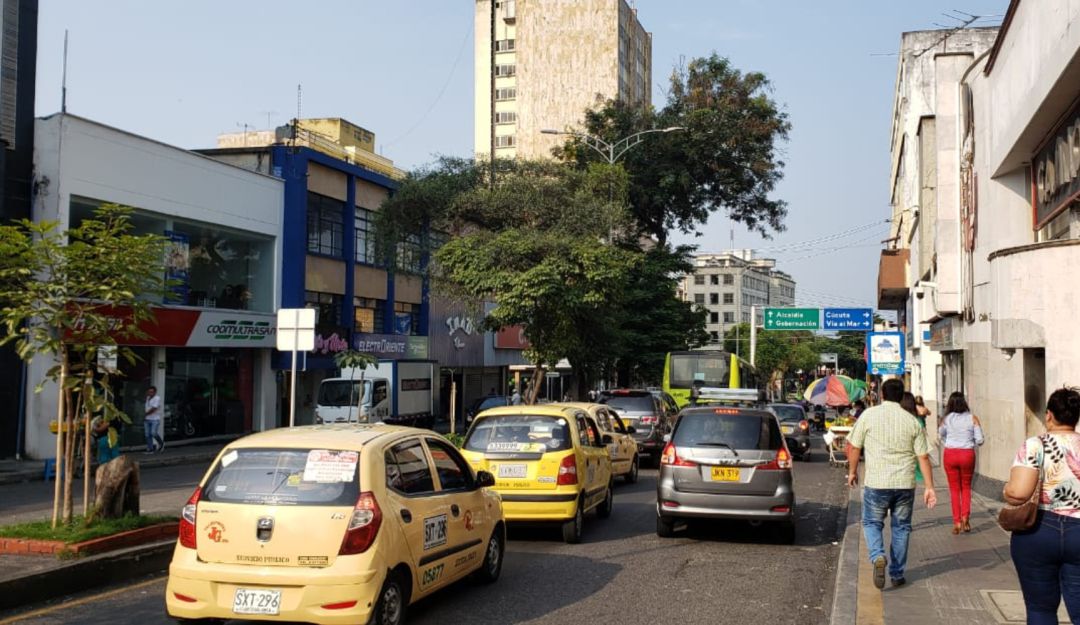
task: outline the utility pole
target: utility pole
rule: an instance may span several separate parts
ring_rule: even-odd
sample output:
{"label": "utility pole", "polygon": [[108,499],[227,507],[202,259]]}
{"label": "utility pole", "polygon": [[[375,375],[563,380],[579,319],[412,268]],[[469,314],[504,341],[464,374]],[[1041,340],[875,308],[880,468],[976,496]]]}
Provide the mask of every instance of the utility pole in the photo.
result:
{"label": "utility pole", "polygon": [[756,313],[756,305],[752,305],[751,307],[750,346],[750,350],[749,361],[752,367],[756,367],[756,352],[757,336]]}
{"label": "utility pole", "polygon": [[491,5],[490,16],[490,50],[489,54],[490,60],[490,151],[490,171],[489,175],[491,188],[494,189],[495,184],[496,148],[496,0],[489,0]]}

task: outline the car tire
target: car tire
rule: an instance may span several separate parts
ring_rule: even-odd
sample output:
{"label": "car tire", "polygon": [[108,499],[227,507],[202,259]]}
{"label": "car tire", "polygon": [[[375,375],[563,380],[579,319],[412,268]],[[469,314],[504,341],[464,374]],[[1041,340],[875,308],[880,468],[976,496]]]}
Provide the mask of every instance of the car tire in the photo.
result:
{"label": "car tire", "polygon": [[630,471],[626,474],[625,479],[626,483],[633,484],[638,481],[639,473],[639,465],[640,459],[636,454],[632,460]]}
{"label": "car tire", "polygon": [[666,518],[658,514],[656,518],[656,532],[658,537],[665,538],[669,538],[674,536],[674,532],[675,520],[671,518]]}
{"label": "car tire", "polygon": [[502,526],[498,526],[492,534],[485,549],[484,561],[476,574],[476,579],[482,583],[489,584],[497,581],[500,575],[505,552],[505,543],[504,532]]}
{"label": "car tire", "polygon": [[369,620],[369,625],[400,625],[405,622],[405,617],[408,601],[406,586],[398,574],[391,572],[385,580]]}
{"label": "car tire", "polygon": [[597,508],[597,518],[604,519],[610,518],[613,508],[613,484],[609,483],[604,500]]}
{"label": "car tire", "polygon": [[581,542],[583,532],[584,512],[582,502],[579,500],[576,508],[574,517],[562,524],[562,534],[564,542],[568,544],[577,544]]}
{"label": "car tire", "polygon": [[780,522],[777,534],[776,535],[779,542],[787,545],[794,544],[796,537],[796,526],[793,520]]}

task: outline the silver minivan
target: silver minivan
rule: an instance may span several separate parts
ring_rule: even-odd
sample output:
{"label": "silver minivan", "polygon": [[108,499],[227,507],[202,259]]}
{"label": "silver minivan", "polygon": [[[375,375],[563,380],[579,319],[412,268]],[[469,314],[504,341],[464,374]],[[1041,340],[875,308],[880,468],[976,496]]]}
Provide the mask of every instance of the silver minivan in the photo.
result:
{"label": "silver minivan", "polygon": [[657,490],[657,534],[662,537],[671,537],[679,519],[728,519],[777,523],[782,541],[793,542],[795,535],[795,498],[792,473],[792,457],[781,431],[776,415],[767,410],[741,407],[715,406],[683,409],[662,453]]}

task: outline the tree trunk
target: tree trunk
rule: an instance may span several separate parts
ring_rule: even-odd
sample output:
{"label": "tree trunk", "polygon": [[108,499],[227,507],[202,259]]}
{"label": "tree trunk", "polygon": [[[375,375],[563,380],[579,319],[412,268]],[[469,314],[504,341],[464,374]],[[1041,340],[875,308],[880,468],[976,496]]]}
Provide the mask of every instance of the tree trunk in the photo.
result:
{"label": "tree trunk", "polygon": [[140,511],[140,473],[138,464],[127,455],[122,455],[106,463],[98,466],[95,478],[95,500],[91,518],[118,518],[127,514],[138,515]]}
{"label": "tree trunk", "polygon": [[67,431],[65,455],[63,464],[64,486],[62,508],[62,522],[70,525],[73,515],[73,497],[74,455],[77,439],[75,428],[75,415],[79,410],[72,397],[73,393],[69,389],[66,393],[67,399],[67,414],[65,425]]}
{"label": "tree trunk", "polygon": [[538,363],[534,369],[528,395],[524,402],[530,405],[535,404],[539,393],[540,383],[544,376],[544,372],[543,365]]}
{"label": "tree trunk", "polygon": [[59,518],[61,495],[61,480],[60,463],[63,456],[65,437],[63,427],[65,420],[65,395],[64,387],[67,371],[67,361],[65,349],[61,346],[60,351],[61,369],[59,379],[59,388],[57,406],[57,437],[54,461],[54,495],[52,519],[52,528],[56,529]]}
{"label": "tree trunk", "polygon": [[[91,415],[87,413],[84,425],[83,474],[83,517],[87,516],[89,513],[90,500],[89,495],[90,475],[91,457]],[[90,384],[84,382],[83,389],[83,397],[86,397],[91,390]],[[84,409],[89,412],[84,402]]]}

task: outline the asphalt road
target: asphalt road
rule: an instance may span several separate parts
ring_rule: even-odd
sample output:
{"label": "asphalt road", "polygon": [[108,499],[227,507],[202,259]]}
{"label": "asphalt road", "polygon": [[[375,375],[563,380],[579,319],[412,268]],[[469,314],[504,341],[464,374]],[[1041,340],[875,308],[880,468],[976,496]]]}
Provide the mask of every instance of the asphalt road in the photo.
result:
{"label": "asphalt road", "polygon": [[[776,543],[770,530],[734,523],[692,525],[672,539],[660,539],[654,534],[655,470],[646,470],[637,485],[621,485],[616,489],[614,514],[608,521],[588,517],[583,545],[563,545],[557,530],[514,528],[500,581],[490,587],[463,582],[411,607],[408,622],[416,625],[452,622],[503,624],[617,623],[621,625],[668,623],[827,623],[847,495],[842,470],[830,468],[819,437],[812,462],[796,462],[797,538],[795,546]],[[124,586],[64,600],[9,621],[0,617],[0,625],[73,623],[113,625],[118,621],[150,624],[170,622],[163,611],[164,578],[135,580]]]}

